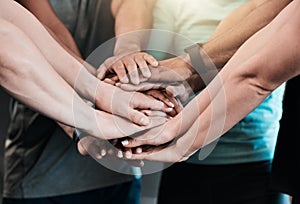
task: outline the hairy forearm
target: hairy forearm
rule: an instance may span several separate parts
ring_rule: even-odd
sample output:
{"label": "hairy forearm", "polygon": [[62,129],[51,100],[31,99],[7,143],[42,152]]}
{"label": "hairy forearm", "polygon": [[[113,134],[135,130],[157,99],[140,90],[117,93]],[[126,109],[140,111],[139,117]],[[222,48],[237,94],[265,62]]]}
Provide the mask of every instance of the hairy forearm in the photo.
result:
{"label": "hairy forearm", "polygon": [[218,68],[222,68],[226,63],[232,56],[241,45],[252,35],[272,21],[275,16],[287,5],[292,1],[290,0],[253,0],[240,7],[235,10],[224,19],[219,25],[213,34],[210,39],[203,47],[205,51],[210,57],[214,63]]}

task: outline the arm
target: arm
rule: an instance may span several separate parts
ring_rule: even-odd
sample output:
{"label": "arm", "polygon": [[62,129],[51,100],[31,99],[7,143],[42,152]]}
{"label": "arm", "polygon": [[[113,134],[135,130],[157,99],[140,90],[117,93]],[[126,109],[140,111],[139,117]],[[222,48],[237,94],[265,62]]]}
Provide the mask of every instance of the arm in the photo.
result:
{"label": "arm", "polygon": [[241,45],[250,37],[259,30],[264,27],[274,19],[283,8],[289,4],[293,0],[252,0],[238,8],[232,12],[225,18],[221,22],[216,29],[208,41],[203,47],[204,50],[208,55],[216,66],[218,68],[222,68],[226,63],[232,56]]}
{"label": "arm", "polygon": [[[207,66],[212,66],[211,62],[217,69],[221,69],[244,42],[255,33],[269,23],[291,0],[252,0],[233,11],[225,18],[221,22],[218,26],[208,42],[203,45],[202,50],[210,59],[210,60],[205,61]],[[151,75],[150,80],[154,81],[161,80],[168,81],[172,78],[165,75],[167,77],[162,77],[160,72],[165,73],[167,68],[179,76],[185,76],[180,80],[189,78],[193,73],[189,56],[187,54],[174,58],[168,59],[159,63],[164,67]],[[215,75],[214,70],[200,76],[204,79],[206,78],[211,79],[211,75]],[[204,88],[207,83],[203,83],[200,79],[197,86],[199,88]],[[178,77],[174,79],[179,79]]]}
{"label": "arm", "polygon": [[[0,77],[1,85],[13,96],[37,110],[48,116],[71,126],[75,126],[75,122],[73,118],[72,99],[78,103],[77,110],[74,109],[74,113],[76,112],[80,118],[88,119],[88,115],[90,115],[92,111],[79,97],[74,91],[57,73],[44,58],[37,47],[32,42],[22,31],[12,24],[0,18],[0,38],[2,49],[0,51]],[[81,128],[88,124],[84,123],[83,126],[78,126]]]}
{"label": "arm", "polygon": [[58,41],[62,44],[69,50],[78,56],[82,56],[81,55],[75,42],[71,34],[68,30],[56,15],[49,2],[49,0],[38,0],[40,1],[32,0],[18,0],[18,2],[36,16],[37,19],[44,25],[56,36]]}
{"label": "arm", "polygon": [[59,45],[49,34],[34,16],[33,16],[20,5],[13,1],[8,0],[0,1],[0,16],[16,26],[26,34],[39,49],[42,54],[51,65],[62,78],[81,95],[87,99],[95,103],[99,109],[127,118],[140,125],[150,124],[151,120],[143,114],[136,109],[150,109],[167,111],[163,103],[138,93],[130,93],[122,91],[118,88],[100,81],[86,70],[85,67],[76,60]]}
{"label": "arm", "polygon": [[164,118],[153,117],[151,125],[140,127],[125,119],[114,116],[105,112],[93,109],[88,104],[84,102],[68,83],[67,84],[52,67],[47,60],[42,54],[39,48],[28,38],[24,32],[14,25],[0,18],[0,42],[3,49],[0,50],[0,84],[14,97],[36,110],[56,120],[71,126],[79,128],[82,131],[94,136],[104,139],[111,139],[126,136],[145,129],[165,122]]}
{"label": "arm", "polygon": [[144,78],[148,78],[152,75],[147,65],[157,66],[158,62],[151,56],[144,52],[142,52],[147,44],[150,32],[144,29],[150,29],[152,25],[152,11],[155,4],[156,0],[112,0],[112,13],[115,18],[115,28],[116,42],[114,52],[115,58],[111,58],[101,65],[99,69],[98,76],[101,80],[104,78],[108,70],[113,70],[117,74],[119,79],[124,83],[128,83],[129,81],[126,71],[130,77],[130,81],[135,84],[140,84],[138,69],[139,68]]}
{"label": "arm", "polygon": [[[243,44],[240,48],[219,74],[203,92],[193,100],[198,102],[198,106],[201,113],[185,133],[177,129],[176,135],[184,134],[174,144],[164,149],[157,150],[139,155],[133,158],[165,161],[181,161],[186,159],[197,150],[215,140],[227,131],[240,120],[255,108],[274,90],[284,82],[300,74],[300,39],[299,41],[300,29],[299,23],[300,15],[300,1],[293,1],[267,26],[258,32]],[[226,95],[225,106],[222,108],[213,105],[220,103]],[[159,133],[163,138],[165,134]],[[225,118],[220,116],[225,114]]]}
{"label": "arm", "polygon": [[[56,41],[67,51],[80,62],[83,63],[83,61],[79,50],[73,38],[68,30],[59,19],[56,15],[49,2],[49,0],[41,0],[37,1],[33,0],[18,0],[18,2],[36,16],[37,19],[41,22]],[[75,129],[60,123],[57,124],[63,129],[71,138],[74,130]],[[89,71],[95,75],[96,70],[90,66],[85,66]]]}

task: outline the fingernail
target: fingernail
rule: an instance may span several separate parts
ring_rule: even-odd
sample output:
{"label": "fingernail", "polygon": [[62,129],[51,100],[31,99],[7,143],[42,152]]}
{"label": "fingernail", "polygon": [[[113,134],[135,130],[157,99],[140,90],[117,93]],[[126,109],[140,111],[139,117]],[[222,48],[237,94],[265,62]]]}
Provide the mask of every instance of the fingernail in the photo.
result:
{"label": "fingernail", "polygon": [[96,157],[98,159],[102,159],[102,156],[99,154],[97,154]]}
{"label": "fingernail", "polygon": [[148,118],[146,117],[142,117],[140,121],[140,124],[145,126],[149,124],[150,122]]}
{"label": "fingernail", "polygon": [[118,151],[117,155],[119,158],[123,158],[123,154],[122,151]]}
{"label": "fingernail", "polygon": [[125,154],[126,158],[129,159],[132,157],[132,153],[130,151],[126,151]]}
{"label": "fingernail", "polygon": [[170,101],[168,101],[168,105],[172,107],[173,108],[176,106]]}
{"label": "fingernail", "polygon": [[121,142],[123,146],[125,146],[129,144],[129,141],[128,140],[124,140]]}
{"label": "fingernail", "polygon": [[137,148],[136,151],[137,155],[138,154],[142,153],[142,148]]}
{"label": "fingernail", "polygon": [[172,108],[166,108],[165,110],[166,112],[170,112],[174,109]]}
{"label": "fingernail", "polygon": [[144,161],[140,161],[140,166],[143,167],[144,165]]}
{"label": "fingernail", "polygon": [[106,155],[106,150],[102,149],[101,151],[101,155],[102,157]]}

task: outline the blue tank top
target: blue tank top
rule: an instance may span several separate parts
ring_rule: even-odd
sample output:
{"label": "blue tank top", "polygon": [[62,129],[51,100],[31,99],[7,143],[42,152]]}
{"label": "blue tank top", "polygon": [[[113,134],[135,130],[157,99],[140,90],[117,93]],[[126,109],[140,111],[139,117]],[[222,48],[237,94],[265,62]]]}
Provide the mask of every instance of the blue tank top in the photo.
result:
{"label": "blue tank top", "polygon": [[254,110],[216,141],[208,145],[197,152],[193,155],[191,157],[187,162],[201,164],[215,165],[224,164],[232,164],[262,161],[273,159],[274,151],[279,128],[279,124],[282,114],[282,102],[285,88],[285,84],[284,84],[278,88],[270,95]]}

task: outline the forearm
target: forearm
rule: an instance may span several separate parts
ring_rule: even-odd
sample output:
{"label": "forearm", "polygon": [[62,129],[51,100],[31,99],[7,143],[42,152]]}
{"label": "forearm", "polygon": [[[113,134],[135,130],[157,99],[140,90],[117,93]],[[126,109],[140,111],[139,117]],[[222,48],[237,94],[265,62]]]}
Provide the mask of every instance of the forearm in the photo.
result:
{"label": "forearm", "polygon": [[[48,63],[41,54],[39,50],[23,32],[13,25],[8,22],[1,19],[0,40],[2,48],[0,52],[0,81],[2,86],[13,96],[38,111],[56,120],[72,126],[78,125],[79,128],[91,128],[90,120],[93,115],[93,110],[81,100],[74,90],[62,79]],[[80,120],[80,124],[75,122]]]}
{"label": "forearm", "polygon": [[191,151],[192,152],[204,146],[219,137],[235,125],[239,121],[255,108],[274,90],[284,82],[300,74],[300,53],[299,49],[300,43],[299,38],[300,30],[299,26],[300,12],[300,1],[294,1],[288,6],[276,17],[274,21],[251,37],[236,53],[216,78],[197,98],[199,105],[203,111],[191,128],[190,133],[198,129],[198,135]]}
{"label": "forearm", "polygon": [[117,37],[117,40],[115,48],[115,53],[116,55],[120,54],[125,51],[140,51],[143,43],[147,43],[149,33],[144,31],[139,33],[139,32],[124,36],[120,38],[120,35],[130,32],[146,29],[150,29],[152,25],[152,13],[153,7],[156,1],[157,0],[113,0],[112,5],[112,12],[115,18],[115,33]]}
{"label": "forearm", "polygon": [[18,0],[19,3],[27,9],[44,25],[51,30],[51,31],[56,37],[64,46],[66,48],[73,53],[78,56],[81,56],[76,44],[71,34],[61,21],[56,15],[50,4],[49,0],[38,0],[40,1],[32,0]]}
{"label": "forearm", "polygon": [[90,100],[94,100],[95,89],[98,85],[99,81],[88,72],[83,65],[76,60],[61,47],[49,34],[45,28],[41,25],[37,19],[22,7],[13,1],[5,0],[1,2],[1,17],[9,21],[20,29],[32,40],[59,75],[80,93]]}
{"label": "forearm", "polygon": [[219,25],[213,34],[210,39],[203,47],[203,48],[218,68],[222,68],[226,63],[232,56],[241,45],[251,36],[259,30],[265,26],[287,5],[292,1],[290,0],[252,0],[235,10],[224,19]]}

